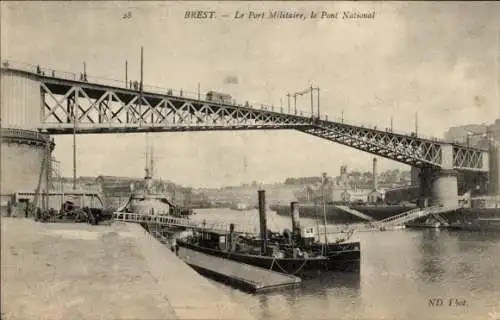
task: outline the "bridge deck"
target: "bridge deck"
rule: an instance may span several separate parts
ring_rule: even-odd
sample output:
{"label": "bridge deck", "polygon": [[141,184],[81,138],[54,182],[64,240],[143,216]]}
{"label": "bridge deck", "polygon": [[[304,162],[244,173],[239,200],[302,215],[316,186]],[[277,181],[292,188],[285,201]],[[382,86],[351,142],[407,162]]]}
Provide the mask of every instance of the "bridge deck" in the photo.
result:
{"label": "bridge deck", "polygon": [[136,85],[133,89],[122,81],[113,81],[104,83],[98,78],[79,81],[75,73],[57,73],[53,70],[42,70],[33,66],[28,68],[4,62],[0,71],[14,76],[29,77],[39,82],[41,95],[40,123],[38,129],[43,130],[50,134],[94,133],[159,132],[222,130],[261,130],[292,129],[382,157],[420,168],[451,169],[488,172],[488,151],[441,140],[434,137],[425,137],[415,132],[394,132],[392,128],[378,128],[369,124],[345,123],[343,119],[333,121],[327,117],[296,110],[286,112],[282,107],[267,106],[250,103],[238,103],[234,100],[223,103],[202,98],[201,93],[195,98],[186,96],[180,91],[174,94],[171,90],[147,86],[140,91]]}

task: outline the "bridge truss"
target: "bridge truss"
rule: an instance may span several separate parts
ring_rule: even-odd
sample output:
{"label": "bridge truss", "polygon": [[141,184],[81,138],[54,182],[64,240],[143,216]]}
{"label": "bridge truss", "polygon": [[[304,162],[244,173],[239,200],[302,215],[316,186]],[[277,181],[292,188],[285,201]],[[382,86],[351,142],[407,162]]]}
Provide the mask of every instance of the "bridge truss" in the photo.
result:
{"label": "bridge truss", "polygon": [[443,168],[446,161],[443,149],[451,146],[453,159],[449,160],[453,169],[488,172],[487,151],[438,140],[426,139],[413,135],[407,135],[347,124],[294,114],[283,113],[282,110],[255,108],[249,105],[228,104],[189,98],[167,92],[144,92],[134,89],[55,77],[13,69],[2,68],[2,72],[27,73],[38,78],[42,98],[41,123],[40,129],[52,134],[70,134],[74,132],[80,134],[103,133],[151,132],[197,131],[216,130],[293,129],[370,153],[420,168],[425,167]]}

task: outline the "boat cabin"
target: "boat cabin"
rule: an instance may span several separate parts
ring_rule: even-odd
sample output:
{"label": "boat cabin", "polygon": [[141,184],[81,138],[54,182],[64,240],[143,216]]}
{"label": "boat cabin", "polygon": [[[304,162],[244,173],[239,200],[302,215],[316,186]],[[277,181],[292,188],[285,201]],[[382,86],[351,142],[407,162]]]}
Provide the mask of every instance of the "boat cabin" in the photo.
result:
{"label": "boat cabin", "polygon": [[221,250],[225,251],[228,247],[228,239],[227,234],[223,232],[213,231],[206,232],[205,230],[200,232],[195,232],[194,237],[200,246],[215,249]]}
{"label": "boat cabin", "polygon": [[308,246],[312,245],[315,241],[315,236],[313,227],[302,227],[300,231],[300,236],[302,244],[302,245],[307,246]]}

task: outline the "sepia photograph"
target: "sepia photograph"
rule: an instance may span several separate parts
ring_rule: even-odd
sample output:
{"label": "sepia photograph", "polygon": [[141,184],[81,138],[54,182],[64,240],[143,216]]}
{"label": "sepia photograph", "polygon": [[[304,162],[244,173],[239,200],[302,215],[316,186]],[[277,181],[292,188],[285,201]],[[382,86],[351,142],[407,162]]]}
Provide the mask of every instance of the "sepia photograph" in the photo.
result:
{"label": "sepia photograph", "polygon": [[500,320],[500,2],[488,1],[20,1],[0,0],[0,144],[1,320],[215,320],[348,320]]}

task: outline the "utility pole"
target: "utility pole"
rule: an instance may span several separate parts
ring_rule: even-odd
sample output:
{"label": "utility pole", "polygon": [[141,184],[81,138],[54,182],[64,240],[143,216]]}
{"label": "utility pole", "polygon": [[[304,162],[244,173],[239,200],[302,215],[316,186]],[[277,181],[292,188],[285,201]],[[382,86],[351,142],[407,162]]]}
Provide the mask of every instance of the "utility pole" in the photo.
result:
{"label": "utility pole", "polygon": [[415,136],[418,136],[418,110],[415,114]]}
{"label": "utility pole", "polygon": [[310,95],[311,101],[311,117],[312,119],[314,115],[313,102],[313,88],[311,84],[310,89],[311,97]]}
{"label": "utility pole", "polygon": [[344,112],[342,109],[341,114],[341,123],[344,123]]}
{"label": "utility pole", "polygon": [[393,132],[393,116],[391,116],[390,121],[390,131]]}
{"label": "utility pole", "polygon": [[198,92],[198,100],[201,100],[200,86],[200,82],[198,82],[197,90]]}
{"label": "utility pole", "polygon": [[141,45],[140,69],[140,79],[139,90],[140,88],[139,97],[139,102],[138,107],[140,115],[141,116],[139,124],[143,123],[144,119],[142,118],[142,114],[143,94],[143,48]]}
{"label": "utility pole", "polygon": [[125,64],[125,87],[128,88],[128,62],[126,59]]}
{"label": "utility pole", "polygon": [[141,98],[140,102],[142,105],[142,101],[143,85],[143,48],[141,45],[141,59],[140,64],[141,62],[140,75],[140,92]]}
{"label": "utility pole", "polygon": [[294,110],[296,116],[297,113],[297,107],[296,105],[297,95],[295,92],[294,97]]}
{"label": "utility pole", "polygon": [[286,93],[288,94],[286,95],[288,99],[287,98],[288,102],[288,114],[292,113],[291,112],[290,99],[290,93]]}
{"label": "utility pole", "polygon": [[86,73],[86,62],[83,62],[83,69],[84,67],[83,76],[83,80],[85,81],[87,80]]}
{"label": "utility pole", "polygon": [[318,86],[317,91],[317,107],[318,119],[320,119],[320,89]]}
{"label": "utility pole", "polygon": [[51,170],[50,147],[50,137],[48,134],[46,137],[47,140],[45,153],[46,161],[46,169],[45,173],[46,173],[45,197],[44,202],[44,206],[46,210],[49,210],[49,191],[51,174]]}
{"label": "utility pole", "polygon": [[72,112],[73,110],[73,190],[76,190],[76,136],[77,126],[76,121],[77,123],[77,118],[76,114],[77,112],[76,107],[77,101],[76,97],[73,103]]}

